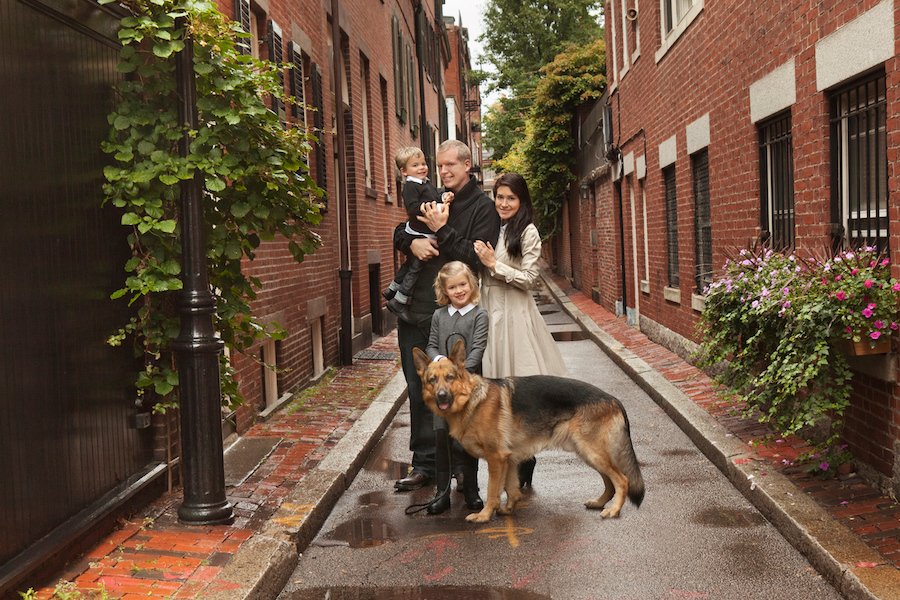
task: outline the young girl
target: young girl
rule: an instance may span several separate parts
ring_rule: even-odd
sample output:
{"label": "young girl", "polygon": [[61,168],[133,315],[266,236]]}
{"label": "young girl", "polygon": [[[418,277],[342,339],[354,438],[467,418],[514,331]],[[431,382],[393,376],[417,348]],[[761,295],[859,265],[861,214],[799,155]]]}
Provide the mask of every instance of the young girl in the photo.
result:
{"label": "young girl", "polygon": [[[482,358],[487,344],[489,322],[487,312],[478,305],[480,294],[477,281],[473,272],[464,262],[452,261],[443,266],[436,277],[434,285],[437,302],[442,307],[434,312],[426,353],[433,361],[448,356],[455,343],[461,339],[464,343],[466,351],[465,368],[470,372],[480,374]],[[438,514],[450,508],[449,488],[451,471],[450,442],[446,422],[443,418],[434,416],[434,425],[436,440],[436,476],[437,494],[427,507],[428,514]],[[453,441],[453,472],[457,473],[458,487],[462,486],[467,507],[476,510],[483,508],[483,503],[478,494],[477,473],[477,458],[467,455],[458,442]]]}

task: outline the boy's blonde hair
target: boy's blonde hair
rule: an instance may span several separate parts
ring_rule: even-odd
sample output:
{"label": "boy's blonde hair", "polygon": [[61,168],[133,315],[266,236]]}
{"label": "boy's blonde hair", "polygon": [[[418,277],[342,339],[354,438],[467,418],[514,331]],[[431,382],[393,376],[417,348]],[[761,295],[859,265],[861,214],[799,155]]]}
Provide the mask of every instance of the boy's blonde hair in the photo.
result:
{"label": "boy's blonde hair", "polygon": [[407,146],[399,149],[395,155],[395,162],[399,171],[405,169],[407,164],[411,158],[418,156],[424,157],[424,152],[419,147]]}
{"label": "boy's blonde hair", "polygon": [[470,300],[471,304],[478,304],[480,300],[480,290],[477,278],[471,268],[466,264],[460,261],[450,261],[441,268],[435,279],[434,288],[437,303],[442,306],[450,304],[450,300],[444,288],[447,279],[463,274],[467,277],[469,284],[472,289]]}

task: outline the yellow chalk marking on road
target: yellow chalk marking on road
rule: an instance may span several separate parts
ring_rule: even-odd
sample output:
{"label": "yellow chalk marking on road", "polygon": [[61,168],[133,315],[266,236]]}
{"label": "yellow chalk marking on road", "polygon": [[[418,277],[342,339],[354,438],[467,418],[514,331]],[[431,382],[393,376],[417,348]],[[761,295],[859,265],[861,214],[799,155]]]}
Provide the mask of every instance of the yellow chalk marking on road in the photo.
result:
{"label": "yellow chalk marking on road", "polygon": [[299,526],[315,507],[315,504],[305,504],[283,503],[272,520],[280,525],[287,527]]}
{"label": "yellow chalk marking on road", "polygon": [[499,527],[490,527],[478,530],[477,533],[486,535],[491,539],[506,538],[510,546],[514,548],[518,547],[519,543],[519,535],[527,535],[533,533],[534,528],[519,527],[515,525],[514,519],[510,516],[503,517],[503,525]]}

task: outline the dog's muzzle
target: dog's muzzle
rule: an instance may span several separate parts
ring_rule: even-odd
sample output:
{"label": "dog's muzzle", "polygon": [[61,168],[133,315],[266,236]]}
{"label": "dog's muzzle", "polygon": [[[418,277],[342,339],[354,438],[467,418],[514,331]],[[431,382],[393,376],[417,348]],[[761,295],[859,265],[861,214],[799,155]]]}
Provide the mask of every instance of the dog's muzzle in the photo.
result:
{"label": "dog's muzzle", "polygon": [[443,389],[436,392],[435,396],[436,400],[436,404],[439,409],[443,411],[448,409],[452,403],[453,398],[449,390]]}

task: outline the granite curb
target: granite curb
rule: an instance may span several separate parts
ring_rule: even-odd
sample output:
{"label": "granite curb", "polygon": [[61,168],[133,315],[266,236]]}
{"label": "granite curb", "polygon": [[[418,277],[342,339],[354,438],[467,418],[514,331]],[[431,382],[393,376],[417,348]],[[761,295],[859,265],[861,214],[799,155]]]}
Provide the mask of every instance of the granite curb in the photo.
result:
{"label": "granite curb", "polygon": [[832,517],[786,477],[772,469],[747,446],[667,379],[599,326],[579,309],[547,274],[543,273],[543,280],[551,295],[601,349],[641,387],[676,423],[730,481],[833,586],[848,600],[897,600],[900,596],[900,572],[891,565],[861,568],[854,566],[860,563],[884,563],[883,557],[867,545],[847,528]]}
{"label": "granite curb", "polygon": [[297,563],[298,558],[318,532],[336,503],[361,469],[368,455],[378,442],[406,397],[406,383],[401,370],[386,385],[350,429],[316,466],[312,468],[286,497],[276,512],[266,522],[261,531],[244,543],[227,566],[207,588],[204,597],[215,600],[267,600],[276,597],[285,586]]}

